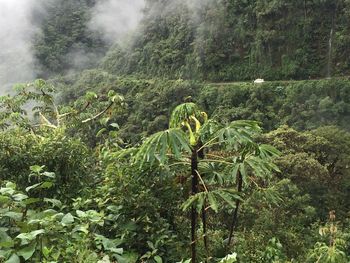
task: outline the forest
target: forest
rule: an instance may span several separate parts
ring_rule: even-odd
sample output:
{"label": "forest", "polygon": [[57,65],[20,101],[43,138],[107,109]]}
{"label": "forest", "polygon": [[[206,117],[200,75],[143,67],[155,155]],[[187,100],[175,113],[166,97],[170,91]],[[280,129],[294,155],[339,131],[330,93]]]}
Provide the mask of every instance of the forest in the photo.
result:
{"label": "forest", "polygon": [[[0,0],[0,107],[0,262],[9,263],[244,263],[350,263],[350,0],[136,0],[128,2],[120,0]],[[260,84],[253,81],[259,78],[265,79]]]}

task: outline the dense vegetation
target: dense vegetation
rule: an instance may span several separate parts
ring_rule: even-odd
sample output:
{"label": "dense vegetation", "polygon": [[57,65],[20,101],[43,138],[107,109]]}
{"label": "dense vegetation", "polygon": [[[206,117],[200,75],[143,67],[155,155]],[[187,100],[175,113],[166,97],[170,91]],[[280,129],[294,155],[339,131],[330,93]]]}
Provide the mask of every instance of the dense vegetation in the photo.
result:
{"label": "dense vegetation", "polygon": [[272,80],[281,79],[306,79],[334,75],[345,75],[349,73],[349,62],[347,56],[349,45],[349,2],[345,0],[300,0],[294,1],[272,0],[247,1],[235,0],[223,0],[219,1],[199,1],[193,4],[189,1],[176,1],[170,8],[167,1],[150,1],[142,26],[141,34],[136,36],[131,49],[127,50],[116,47],[109,52],[103,64],[104,69],[117,73],[139,73],[149,75],[168,76],[192,79],[197,78],[212,80],[249,80],[260,77]]}
{"label": "dense vegetation", "polygon": [[102,39],[100,34],[89,29],[88,23],[91,18],[91,9],[95,2],[90,0],[78,1],[74,0],[70,1],[58,0],[53,1],[49,0],[42,3],[45,8],[45,16],[40,16],[41,31],[36,37],[34,47],[35,55],[38,62],[38,75],[46,77],[58,74],[65,74],[96,66],[98,59],[104,55],[107,46]]}
{"label": "dense vegetation", "polygon": [[[123,74],[138,74],[144,76],[155,76],[190,79],[194,78],[219,81],[250,80],[260,77],[271,80],[282,79],[306,79],[337,75],[348,75],[350,68],[348,55],[350,43],[349,34],[350,30],[349,25],[350,5],[348,0],[301,0],[293,1],[271,0],[248,1],[238,0],[194,1],[179,0],[171,2],[162,0],[146,0],[146,6],[140,28],[131,38],[127,45],[115,44],[109,51],[101,63],[101,67],[110,73]],[[36,46],[37,57],[46,70],[52,73],[62,73],[72,61],[66,57],[77,49],[84,53],[90,60],[84,60],[84,65],[96,61],[92,54],[100,54],[106,45],[98,35],[91,33],[86,24],[95,1],[71,1],[54,1],[50,13],[43,26],[43,31]]]}
{"label": "dense vegetation", "polygon": [[[218,262],[223,263],[285,263],[292,262],[347,263],[350,259],[350,166],[350,81],[346,76],[349,70],[348,43],[350,5],[348,0],[258,1],[229,0],[213,1],[180,1],[147,0],[143,21],[127,43],[110,45],[97,33],[90,30],[87,24],[96,1],[60,1],[45,2],[48,11],[42,19],[42,31],[35,39],[34,47],[40,69],[38,76],[49,78],[15,86],[12,94],[0,97],[0,262],[15,263],[21,262],[178,263]],[[277,80],[257,84],[242,81],[257,77]],[[329,79],[293,81],[288,79],[318,78],[327,75],[340,75]]]}
{"label": "dense vegetation", "polygon": [[[67,86],[60,99],[67,102],[56,107],[52,95],[54,91],[52,84],[39,80],[30,85],[18,85],[17,95],[2,97],[1,134],[1,214],[1,255],[10,262],[19,262],[20,258],[35,262],[87,262],[107,261],[130,262],[177,262],[191,256],[189,247],[198,259],[215,262],[231,253],[230,262],[316,262],[319,257],[325,262],[347,262],[348,240],[349,183],[350,137],[346,120],[349,100],[347,80],[334,80],[295,82],[274,82],[261,85],[246,84],[210,85],[197,82],[162,80],[141,80],[133,78],[119,78],[100,71],[86,71],[75,79],[69,78],[54,81],[58,87]],[[263,134],[257,122],[239,119],[259,119],[270,132]],[[35,106],[29,115],[25,114],[29,100]]]}

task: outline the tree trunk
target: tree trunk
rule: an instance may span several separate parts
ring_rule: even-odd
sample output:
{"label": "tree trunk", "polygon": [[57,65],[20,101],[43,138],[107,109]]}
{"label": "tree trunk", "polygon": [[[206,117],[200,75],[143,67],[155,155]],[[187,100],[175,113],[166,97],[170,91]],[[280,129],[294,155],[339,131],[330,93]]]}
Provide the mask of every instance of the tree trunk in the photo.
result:
{"label": "tree trunk", "polygon": [[[204,245],[206,253],[207,259],[209,255],[208,241],[207,232],[207,219],[205,207],[202,210],[202,215],[203,231],[203,237]],[[207,262],[207,261],[208,260],[204,261]]]}
{"label": "tree trunk", "polygon": [[[234,230],[237,224],[238,217],[238,213],[240,202],[240,200],[236,200],[236,207],[233,214],[232,221],[230,227],[230,232],[228,241],[227,246],[230,246],[232,238],[233,238],[234,234]],[[238,183],[237,187],[238,193],[241,193],[243,184],[242,176],[240,172],[238,170],[237,179]]]}
{"label": "tree trunk", "polygon": [[[198,172],[198,157],[197,148],[199,147],[195,147],[192,151],[191,162],[191,168],[192,186],[192,190],[191,195],[195,195],[198,191],[198,186],[199,180],[197,172]],[[191,211],[191,254],[192,259],[191,263],[196,263],[196,230],[197,216],[196,207],[192,204]]]}
{"label": "tree trunk", "polygon": [[[203,228],[203,240],[206,253],[207,257],[209,256],[208,238],[207,235],[207,214],[205,209],[206,205],[204,205],[201,216],[202,220]],[[197,152],[199,160],[200,159],[204,159],[205,157],[204,151],[202,147],[203,145],[203,144],[200,140],[198,143],[198,148],[201,149]],[[207,262],[207,261],[208,260],[204,261]],[[203,175],[202,176],[203,178]]]}

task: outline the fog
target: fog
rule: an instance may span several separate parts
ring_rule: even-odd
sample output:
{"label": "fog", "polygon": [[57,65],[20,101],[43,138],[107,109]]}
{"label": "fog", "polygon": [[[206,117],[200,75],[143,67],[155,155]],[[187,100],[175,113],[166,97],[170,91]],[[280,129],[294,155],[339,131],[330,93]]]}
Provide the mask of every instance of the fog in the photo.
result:
{"label": "fog", "polygon": [[32,0],[0,0],[0,83],[0,94],[3,94],[8,91],[13,83],[23,82],[33,79],[35,76],[35,61],[32,46],[32,40],[38,29],[32,22],[32,15],[35,9],[39,9],[38,1]]}
{"label": "fog", "polygon": [[143,16],[143,10],[145,7],[145,0],[106,0],[104,1],[98,1],[92,12],[92,18],[89,24],[90,29],[99,32],[103,34],[105,40],[111,44],[117,42],[122,42],[125,37],[134,30],[136,29]]}
{"label": "fog", "polygon": [[[29,81],[36,77],[36,64],[33,47],[33,41],[36,34],[40,33],[40,17],[45,11],[43,6],[50,1],[40,0],[0,0],[0,95],[8,91],[14,83]],[[102,35],[105,41],[111,45],[115,43],[121,43],[138,28],[138,26],[143,17],[146,6],[146,0],[101,0],[96,2],[95,6],[92,10],[91,20],[88,24],[88,28]],[[173,10],[173,7],[185,4],[191,11],[195,21],[198,11],[203,6],[215,0],[175,0],[173,1],[166,1],[161,4],[154,1],[152,6],[149,6],[148,15],[152,16],[163,15]],[[74,69],[67,69],[67,72],[84,69],[81,65],[86,65],[91,61],[96,61],[101,58],[101,54],[87,54],[84,50],[76,49],[72,49],[68,54],[73,64]],[[32,21],[34,17],[36,22]]]}

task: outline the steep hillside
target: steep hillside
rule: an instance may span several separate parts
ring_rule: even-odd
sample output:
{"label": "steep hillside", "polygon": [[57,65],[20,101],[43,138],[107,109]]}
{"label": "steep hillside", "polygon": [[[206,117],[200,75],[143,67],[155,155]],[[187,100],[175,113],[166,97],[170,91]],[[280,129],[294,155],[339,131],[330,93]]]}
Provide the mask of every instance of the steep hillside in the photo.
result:
{"label": "steep hillside", "polygon": [[273,0],[246,1],[238,0],[200,1],[192,5],[185,1],[176,1],[169,5],[169,1],[157,0],[159,1],[147,1],[148,5],[139,32],[130,43],[131,48],[122,48],[118,46],[112,48],[102,63],[102,67],[110,72],[121,74],[128,74],[137,73],[148,76],[161,76],[190,79],[195,78],[211,80],[249,80],[260,77],[271,80],[286,79],[305,79],[336,75],[349,75],[349,36],[350,28],[349,24],[350,6],[349,2],[345,0],[314,1],[304,0],[291,1]]}
{"label": "steep hillside", "polygon": [[[292,1],[272,0],[247,1],[243,0],[187,1],[146,0],[142,21],[136,31],[122,38],[118,38],[100,64],[103,69],[113,74],[136,74],[149,78],[154,76],[171,78],[200,79],[215,81],[249,80],[260,77],[271,80],[292,79],[304,79],[334,76],[348,75],[350,71],[349,49],[350,45],[349,33],[350,3],[346,0],[322,0],[317,1],[303,0]],[[92,10],[98,1],[59,1],[48,2],[48,12],[35,45],[36,56],[44,73],[63,74],[70,70],[96,67],[98,61],[110,46],[97,32],[92,32],[88,26]],[[105,23],[111,28],[117,25]]]}
{"label": "steep hillside", "polygon": [[141,79],[133,77],[120,77],[103,71],[91,70],[71,77],[54,81],[62,92],[61,100],[65,103],[75,99],[89,91],[93,91],[101,94],[111,89],[125,96],[128,107],[123,114],[119,115],[115,121],[121,125],[121,136],[136,141],[141,137],[163,129],[167,127],[167,121],[173,108],[190,97],[202,107],[209,114],[227,122],[239,119],[248,119],[260,121],[267,132],[286,124],[298,130],[310,130],[326,125],[336,125],[350,131],[350,80],[346,78],[338,78],[327,80],[301,81],[274,81],[261,84],[254,84],[250,82],[224,83],[208,83],[199,81],[152,79]]}

